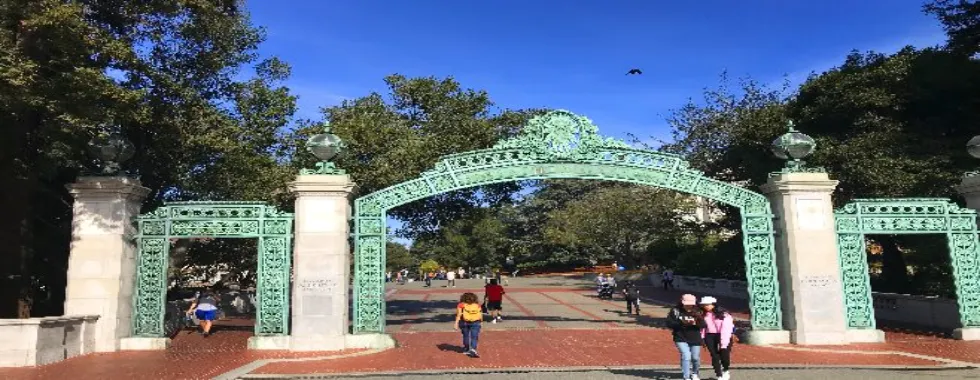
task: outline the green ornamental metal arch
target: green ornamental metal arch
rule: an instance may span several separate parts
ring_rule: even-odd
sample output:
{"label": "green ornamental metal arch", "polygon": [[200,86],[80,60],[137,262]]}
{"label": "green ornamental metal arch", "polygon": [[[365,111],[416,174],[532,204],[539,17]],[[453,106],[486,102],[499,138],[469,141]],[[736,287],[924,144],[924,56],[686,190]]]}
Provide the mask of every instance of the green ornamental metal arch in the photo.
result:
{"label": "green ornamental metal arch", "polygon": [[141,215],[137,218],[138,227],[137,244],[137,265],[133,304],[133,335],[141,337],[163,337],[165,333],[164,322],[168,281],[169,253],[171,239],[184,238],[258,238],[258,254],[255,335],[288,335],[291,263],[294,214],[283,212],[262,202],[170,202],[152,212]]}
{"label": "green ornamental metal arch", "polygon": [[867,234],[947,234],[961,323],[965,327],[980,327],[980,244],[978,244],[977,217],[976,210],[962,208],[948,199],[926,198],[898,198],[894,199],[856,199],[835,211],[839,259],[848,329],[876,329],[865,238]]}
{"label": "green ornamental metal arch", "polygon": [[633,148],[621,141],[600,136],[597,128],[590,120],[567,111],[554,111],[531,119],[518,136],[502,140],[491,148],[444,156],[433,169],[425,172],[419,177],[358,198],[355,202],[354,230],[355,260],[353,333],[382,333],[385,329],[384,271],[387,211],[413,201],[450,191],[503,182],[540,179],[589,179],[627,182],[669,189],[700,196],[737,207],[741,212],[752,326],[758,330],[782,330],[782,320],[774,248],[773,217],[768,199],[762,195],[731,184],[712,179],[693,169],[680,156]]}

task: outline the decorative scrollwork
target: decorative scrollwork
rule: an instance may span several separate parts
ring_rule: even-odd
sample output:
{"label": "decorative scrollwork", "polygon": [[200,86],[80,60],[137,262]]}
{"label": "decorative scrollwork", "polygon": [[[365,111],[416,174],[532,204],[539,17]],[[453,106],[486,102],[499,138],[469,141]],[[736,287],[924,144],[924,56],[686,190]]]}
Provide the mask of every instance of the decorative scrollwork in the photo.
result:
{"label": "decorative scrollwork", "polygon": [[772,216],[769,200],[762,195],[737,186],[706,177],[677,155],[631,148],[621,141],[601,137],[596,126],[586,118],[564,111],[556,111],[532,119],[520,135],[497,143],[493,148],[444,156],[433,169],[425,172],[419,177],[358,198],[354,206],[355,282],[354,333],[384,332],[384,276],[386,216],[389,209],[417,200],[450,191],[496,183],[535,179],[575,178],[620,181],[665,188],[700,196],[740,208],[743,220],[744,239],[753,328],[760,330],[777,330],[783,328],[775,260]]}
{"label": "decorative scrollwork", "polygon": [[139,234],[137,238],[137,278],[134,291],[133,332],[135,336],[159,337],[164,335],[164,308],[170,240],[176,238],[210,237],[215,238],[259,238],[258,265],[256,335],[287,335],[289,316],[289,282],[291,270],[291,250],[293,215],[279,210],[262,202],[211,202],[171,202],[151,212],[138,216]]}
{"label": "decorative scrollwork", "polygon": [[976,224],[976,211],[959,206],[948,199],[926,198],[897,198],[893,199],[857,199],[835,211],[838,250],[848,327],[852,329],[875,329],[874,307],[870,283],[866,250],[866,234],[906,234],[943,233],[947,235],[962,324],[967,327],[980,326],[980,278],[977,274],[980,269],[980,252]]}

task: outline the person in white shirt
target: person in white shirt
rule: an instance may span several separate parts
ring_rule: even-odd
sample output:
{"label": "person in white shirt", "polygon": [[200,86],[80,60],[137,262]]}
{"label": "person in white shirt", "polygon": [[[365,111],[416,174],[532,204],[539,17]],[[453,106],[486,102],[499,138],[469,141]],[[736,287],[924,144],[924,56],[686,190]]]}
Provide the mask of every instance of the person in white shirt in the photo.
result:
{"label": "person in white shirt", "polygon": [[455,283],[456,273],[452,271],[448,271],[446,274],[447,283],[447,287],[451,287],[455,289],[456,285]]}

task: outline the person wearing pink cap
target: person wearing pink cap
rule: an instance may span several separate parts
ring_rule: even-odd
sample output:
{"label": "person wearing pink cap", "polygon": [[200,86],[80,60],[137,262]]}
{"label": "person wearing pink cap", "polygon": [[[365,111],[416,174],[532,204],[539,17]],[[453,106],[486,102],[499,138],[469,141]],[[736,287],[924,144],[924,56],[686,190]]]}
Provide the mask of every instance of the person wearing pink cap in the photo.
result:
{"label": "person wearing pink cap", "polygon": [[697,306],[697,298],[691,294],[684,294],[678,305],[671,309],[667,316],[667,326],[671,328],[674,343],[680,354],[682,375],[685,380],[699,380],[700,360],[700,351],[703,341],[701,331],[706,325],[701,312]]}
{"label": "person wearing pink cap", "polygon": [[722,308],[716,306],[717,301],[714,297],[706,296],[700,299],[701,307],[704,313],[705,327],[701,329],[701,334],[705,345],[711,357],[712,362],[712,366],[719,380],[730,380],[730,375],[729,371],[731,351],[733,342],[734,322],[732,315]]}

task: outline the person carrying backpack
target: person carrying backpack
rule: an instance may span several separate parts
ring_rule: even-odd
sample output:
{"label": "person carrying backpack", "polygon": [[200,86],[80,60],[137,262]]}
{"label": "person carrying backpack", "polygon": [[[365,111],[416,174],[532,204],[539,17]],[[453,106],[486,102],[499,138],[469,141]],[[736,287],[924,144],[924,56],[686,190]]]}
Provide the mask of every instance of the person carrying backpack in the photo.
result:
{"label": "person carrying backpack", "polygon": [[635,307],[636,316],[640,314],[640,310],[638,301],[639,299],[639,290],[637,286],[631,281],[626,281],[623,290],[626,302],[627,308],[627,314],[632,314]]}
{"label": "person carrying backpack", "polygon": [[464,351],[468,356],[475,358],[479,357],[477,349],[483,317],[482,306],[479,302],[477,295],[473,293],[468,292],[461,295],[460,304],[457,308],[454,329],[462,333],[462,340]]}

